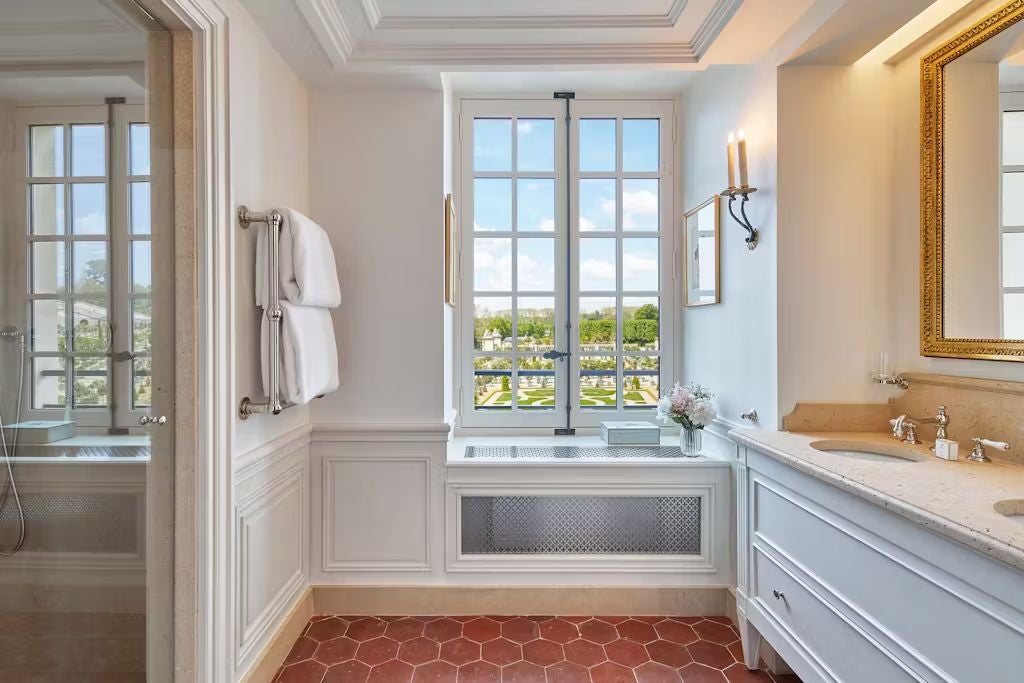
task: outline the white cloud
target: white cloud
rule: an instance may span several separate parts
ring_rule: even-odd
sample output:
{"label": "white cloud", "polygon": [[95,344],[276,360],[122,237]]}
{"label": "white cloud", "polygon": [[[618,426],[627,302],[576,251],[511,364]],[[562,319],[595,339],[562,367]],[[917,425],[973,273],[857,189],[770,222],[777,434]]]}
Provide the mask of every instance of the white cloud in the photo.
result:
{"label": "white cloud", "polygon": [[595,259],[587,259],[580,264],[580,288],[585,291],[589,290],[600,291],[614,289],[615,281],[615,266],[612,262]]}
{"label": "white cloud", "polygon": [[658,263],[656,258],[635,254],[623,253],[623,276],[625,289],[648,291],[658,290]]}
{"label": "white cloud", "polygon": [[656,230],[658,225],[658,195],[648,190],[638,190],[634,191],[623,191],[623,227],[627,230],[633,229]]}
{"label": "white cloud", "polygon": [[533,128],[532,122],[528,120],[519,119],[517,122],[517,132],[520,134],[528,134],[532,132]]}
{"label": "white cloud", "polygon": [[474,289],[478,291],[506,291],[511,289],[511,241],[507,239],[475,239],[474,244]]}

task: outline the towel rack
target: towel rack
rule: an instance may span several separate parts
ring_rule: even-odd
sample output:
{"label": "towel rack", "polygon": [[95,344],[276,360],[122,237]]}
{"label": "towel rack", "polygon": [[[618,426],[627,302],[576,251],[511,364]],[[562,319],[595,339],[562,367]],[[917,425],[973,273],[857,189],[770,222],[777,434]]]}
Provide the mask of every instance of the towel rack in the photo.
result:
{"label": "towel rack", "polygon": [[239,417],[243,420],[256,413],[270,413],[276,415],[294,404],[281,399],[280,384],[281,360],[280,347],[283,310],[280,304],[279,245],[283,216],[278,210],[272,210],[263,213],[250,211],[245,205],[240,205],[237,212],[238,220],[242,229],[248,229],[252,223],[265,223],[269,232],[268,239],[268,280],[269,300],[266,307],[265,313],[270,323],[269,336],[269,377],[268,400],[262,403],[254,402],[247,396],[242,399],[239,406]]}

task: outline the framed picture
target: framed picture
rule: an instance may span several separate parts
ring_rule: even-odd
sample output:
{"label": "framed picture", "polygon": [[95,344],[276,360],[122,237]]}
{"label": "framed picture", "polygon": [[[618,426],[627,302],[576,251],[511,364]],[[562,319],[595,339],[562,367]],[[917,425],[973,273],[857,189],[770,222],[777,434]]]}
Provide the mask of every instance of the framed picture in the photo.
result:
{"label": "framed picture", "polygon": [[454,307],[456,300],[456,291],[458,268],[457,260],[458,250],[458,245],[456,221],[453,198],[451,193],[446,193],[444,201],[444,261],[445,271],[444,300],[447,305]]}
{"label": "framed picture", "polygon": [[720,198],[715,195],[684,215],[684,237],[685,243],[684,256],[684,302],[687,307],[717,304],[721,302],[720,285]]}

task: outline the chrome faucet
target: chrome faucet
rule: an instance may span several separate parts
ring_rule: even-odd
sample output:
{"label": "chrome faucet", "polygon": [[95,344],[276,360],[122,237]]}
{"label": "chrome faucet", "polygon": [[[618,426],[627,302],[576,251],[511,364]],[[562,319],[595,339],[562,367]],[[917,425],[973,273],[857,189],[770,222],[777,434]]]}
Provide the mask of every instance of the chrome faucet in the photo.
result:
{"label": "chrome faucet", "polygon": [[916,445],[921,443],[917,436],[917,424],[911,420],[905,415],[901,415],[889,422],[893,425],[893,436],[907,444]]}
{"label": "chrome faucet", "polygon": [[947,412],[946,406],[940,405],[937,410],[937,416],[930,418],[918,418],[914,421],[920,425],[932,424],[936,425],[936,439],[947,439],[947,429],[950,423],[950,418]]}

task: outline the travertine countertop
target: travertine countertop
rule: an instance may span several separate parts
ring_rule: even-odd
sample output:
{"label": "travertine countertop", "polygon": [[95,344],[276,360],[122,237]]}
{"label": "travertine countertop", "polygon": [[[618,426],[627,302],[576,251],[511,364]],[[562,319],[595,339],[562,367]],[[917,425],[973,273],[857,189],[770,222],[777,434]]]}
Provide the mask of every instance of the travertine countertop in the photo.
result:
{"label": "travertine countertop", "polygon": [[[887,434],[867,433],[798,433],[751,429],[737,429],[729,432],[732,439],[797,469],[901,515],[923,526],[1023,571],[1024,567],[1024,517],[1006,517],[996,512],[992,506],[998,501],[1024,498],[1024,466],[999,463],[973,463],[963,460],[970,453],[961,446],[959,460],[951,463],[929,453],[929,444],[913,447],[900,444]],[[872,443],[885,447],[911,450],[918,461],[898,462],[881,462],[824,453],[812,447],[811,443],[821,440]]]}

